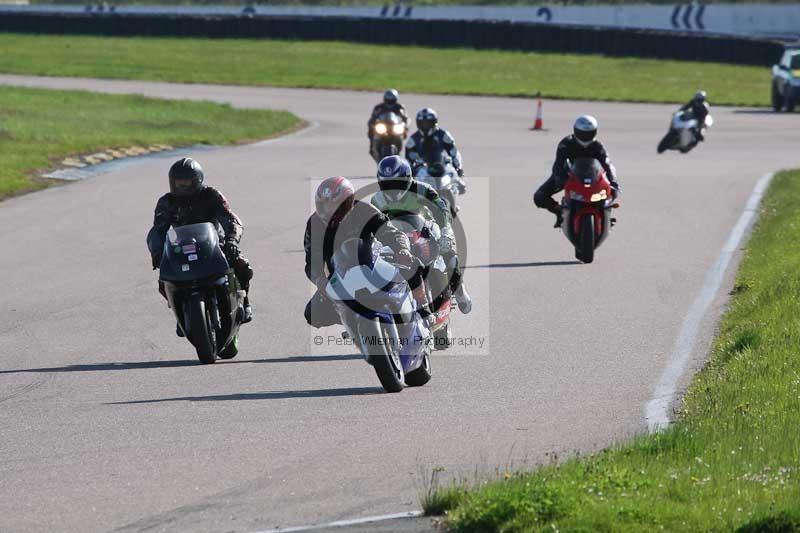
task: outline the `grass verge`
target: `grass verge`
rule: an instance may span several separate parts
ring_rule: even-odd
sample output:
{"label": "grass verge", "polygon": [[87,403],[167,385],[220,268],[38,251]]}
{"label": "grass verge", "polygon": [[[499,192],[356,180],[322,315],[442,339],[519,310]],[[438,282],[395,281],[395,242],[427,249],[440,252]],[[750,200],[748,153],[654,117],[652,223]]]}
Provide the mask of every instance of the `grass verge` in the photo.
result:
{"label": "grass verge", "polygon": [[428,492],[422,504],[429,513],[447,511],[446,524],[457,532],[526,531],[700,531],[787,532],[800,530],[800,359],[800,250],[794,244],[800,223],[800,171],[786,171],[777,175],[763,203],[761,217],[749,243],[726,314],[707,366],[697,375],[684,400],[681,420],[662,433],[642,436],[631,442],[594,455],[540,468],[536,471],[511,473],[477,487],[447,486]]}
{"label": "grass verge", "polygon": [[196,144],[222,144],[268,137],[299,127],[300,120],[286,111],[239,110],[227,105],[205,102],[174,101],[132,96],[105,95],[80,91],[61,91],[0,87],[0,198],[42,187],[47,183],[34,177],[37,171],[49,168],[66,156],[134,145],[167,144],[178,146]]}
{"label": "grass verge", "polygon": [[550,98],[673,103],[688,100],[701,85],[715,104],[768,106],[770,72],[766,68],[722,64],[584,55],[369,45],[335,42],[248,40],[217,40],[170,38],[111,38],[79,36],[45,36],[0,34],[0,72],[7,73],[254,85],[382,90],[389,85],[410,92],[523,96],[541,95]]}

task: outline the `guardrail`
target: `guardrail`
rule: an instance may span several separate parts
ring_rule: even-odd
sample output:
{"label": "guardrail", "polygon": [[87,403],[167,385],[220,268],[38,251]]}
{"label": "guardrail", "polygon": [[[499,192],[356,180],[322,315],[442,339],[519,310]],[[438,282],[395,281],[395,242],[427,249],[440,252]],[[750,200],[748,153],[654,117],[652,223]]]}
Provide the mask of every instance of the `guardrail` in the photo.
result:
{"label": "guardrail", "polygon": [[665,31],[544,24],[525,22],[489,21],[382,19],[350,17],[206,16],[101,13],[2,13],[0,17],[0,32],[59,34],[79,34],[113,36],[165,36],[227,38],[257,38],[342,41],[389,44],[412,44],[436,47],[465,47],[483,49],[584,53],[668,59],[696,60],[765,66],[777,62],[784,45],[776,41],[726,36],[704,35]]}

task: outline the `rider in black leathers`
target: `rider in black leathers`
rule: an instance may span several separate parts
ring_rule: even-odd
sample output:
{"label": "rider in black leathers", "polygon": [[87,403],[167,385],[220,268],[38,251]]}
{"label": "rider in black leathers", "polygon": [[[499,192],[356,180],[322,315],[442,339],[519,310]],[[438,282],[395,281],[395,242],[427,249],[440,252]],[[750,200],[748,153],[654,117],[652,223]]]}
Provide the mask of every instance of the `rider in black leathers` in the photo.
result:
{"label": "rider in black leathers", "polygon": [[353,237],[361,238],[369,247],[375,238],[393,250],[398,263],[408,265],[413,262],[408,237],[392,224],[387,216],[368,203],[355,200],[355,190],[350,181],[343,177],[332,177],[323,181],[318,188],[315,199],[316,209],[307,221],[304,237],[305,271],[307,277],[318,289],[305,308],[305,317],[310,326],[320,328],[339,323],[339,317],[332,303],[324,293],[330,276],[334,271],[332,260],[334,254],[341,244]]}
{"label": "rider in black leathers", "polygon": [[619,185],[616,178],[615,170],[603,145],[596,139],[597,129],[597,120],[585,114],[576,120],[573,134],[562,139],[557,148],[555,161],[552,168],[552,174],[538,189],[533,196],[536,207],[546,209],[556,215],[557,219],[554,227],[560,228],[563,220],[561,207],[557,201],[551,197],[563,189],[568,177],[568,164],[577,158],[586,157],[595,159],[601,164],[612,187],[612,191],[615,196],[619,193]]}
{"label": "rider in black leathers", "polygon": [[692,100],[691,100],[680,108],[681,111],[691,111],[698,124],[698,128],[696,130],[698,142],[703,141],[706,128],[704,127],[706,118],[710,111],[709,105],[707,101],[707,97],[706,92],[701,90],[696,93]]}
{"label": "rider in black leathers", "polygon": [[[252,320],[252,312],[249,299],[249,292],[253,271],[248,260],[240,253],[239,246],[243,231],[241,220],[231,209],[223,194],[212,187],[204,185],[204,173],[200,164],[190,158],[183,158],[172,165],[169,174],[170,191],[159,199],[156,205],[153,226],[147,235],[147,243],[151,256],[153,269],[157,269],[161,261],[166,234],[171,226],[180,226],[197,223],[210,222],[216,225],[221,234],[222,249],[242,288],[247,293],[244,300],[245,312],[244,324]],[[163,287],[158,287],[163,296]]]}
{"label": "rider in black leathers", "polygon": [[385,113],[395,113],[401,118],[406,127],[407,133],[408,121],[408,116],[406,110],[403,105],[399,103],[399,93],[394,89],[388,89],[384,92],[383,101],[374,107],[367,124],[368,128],[367,135],[370,140],[370,146],[369,153],[373,158],[377,157],[372,153],[376,150],[373,136],[374,132],[373,127],[381,115]]}
{"label": "rider in black leathers", "polygon": [[418,131],[413,134],[406,144],[405,157],[411,165],[415,176],[422,167],[429,164],[441,162],[441,154],[447,154],[453,167],[456,171],[458,176],[455,180],[461,195],[466,193],[466,184],[462,178],[464,174],[461,156],[453,137],[448,131],[438,126],[438,114],[432,108],[423,108],[416,114],[416,123]]}

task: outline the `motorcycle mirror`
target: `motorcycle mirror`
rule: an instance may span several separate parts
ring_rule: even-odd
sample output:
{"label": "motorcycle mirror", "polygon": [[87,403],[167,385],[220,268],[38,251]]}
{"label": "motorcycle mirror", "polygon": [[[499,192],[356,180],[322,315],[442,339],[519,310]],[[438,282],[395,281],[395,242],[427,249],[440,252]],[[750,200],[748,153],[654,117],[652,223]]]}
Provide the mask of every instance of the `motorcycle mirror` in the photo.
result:
{"label": "motorcycle mirror", "polygon": [[615,209],[620,207],[620,204],[617,202],[615,202],[611,207]]}

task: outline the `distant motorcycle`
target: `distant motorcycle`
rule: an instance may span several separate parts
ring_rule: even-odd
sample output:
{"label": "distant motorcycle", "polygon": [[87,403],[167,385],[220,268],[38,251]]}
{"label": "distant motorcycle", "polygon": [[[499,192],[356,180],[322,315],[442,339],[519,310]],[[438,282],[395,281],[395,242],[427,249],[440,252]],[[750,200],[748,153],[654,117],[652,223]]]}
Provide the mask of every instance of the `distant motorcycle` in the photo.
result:
{"label": "distant motorcycle", "polygon": [[392,112],[385,112],[378,117],[372,128],[371,143],[371,153],[376,163],[385,157],[393,155],[399,155],[402,151],[404,139],[407,137],[407,128],[401,117],[397,114]]}
{"label": "distant motorcycle", "polygon": [[614,199],[611,186],[602,167],[595,158],[576,158],[569,170],[569,174],[564,190],[564,196],[561,203],[563,216],[562,230],[575,248],[575,258],[585,263],[593,262],[595,249],[601,245],[607,237],[611,228],[616,221],[611,215],[612,209],[619,206]]}
{"label": "distant motorcycle", "polygon": [[410,213],[392,218],[392,223],[399,229],[404,232],[409,239],[412,253],[420,262],[424,268],[423,279],[423,284],[412,292],[418,305],[424,303],[430,304],[433,315],[433,320],[430,327],[434,343],[434,350],[445,350],[452,346],[452,339],[450,323],[450,314],[453,307],[453,296],[449,283],[449,277],[446,265],[441,255],[438,243],[441,236],[441,231],[438,225],[434,221],[419,214]]}
{"label": "distant motorcycle", "polygon": [[160,268],[159,278],[177,321],[179,332],[192,343],[201,362],[207,364],[214,363],[217,358],[230,359],[238,354],[238,332],[244,316],[244,293],[219,244],[219,237],[216,227],[210,223],[200,223],[171,228],[167,233]]}
{"label": "distant motorcycle", "polygon": [[[683,111],[679,110],[673,114],[671,121],[670,128],[668,132],[658,145],[657,152],[662,153],[667,150],[677,150],[683,153],[687,153],[697,145],[699,141],[699,132],[698,121],[690,110]],[[705,119],[702,128],[710,128],[713,124],[713,118],[709,113]]]}
{"label": "distant motorcycle", "polygon": [[353,340],[355,345],[373,367],[383,387],[386,392],[401,392],[405,386],[422,386],[431,379],[430,352],[430,333],[416,312],[415,302],[408,284],[402,276],[399,268],[388,261],[391,257],[391,249],[381,247],[378,243],[368,250],[361,239],[351,238],[342,243],[333,256],[334,272],[329,279],[325,293],[331,300],[346,330],[345,337]]}
{"label": "distant motorcycle", "polygon": [[450,162],[446,160],[438,160],[421,167],[417,170],[416,179],[429,185],[435,189],[448,203],[453,217],[455,217],[460,209],[457,204],[456,198],[459,194],[459,189],[456,182],[457,172]]}

